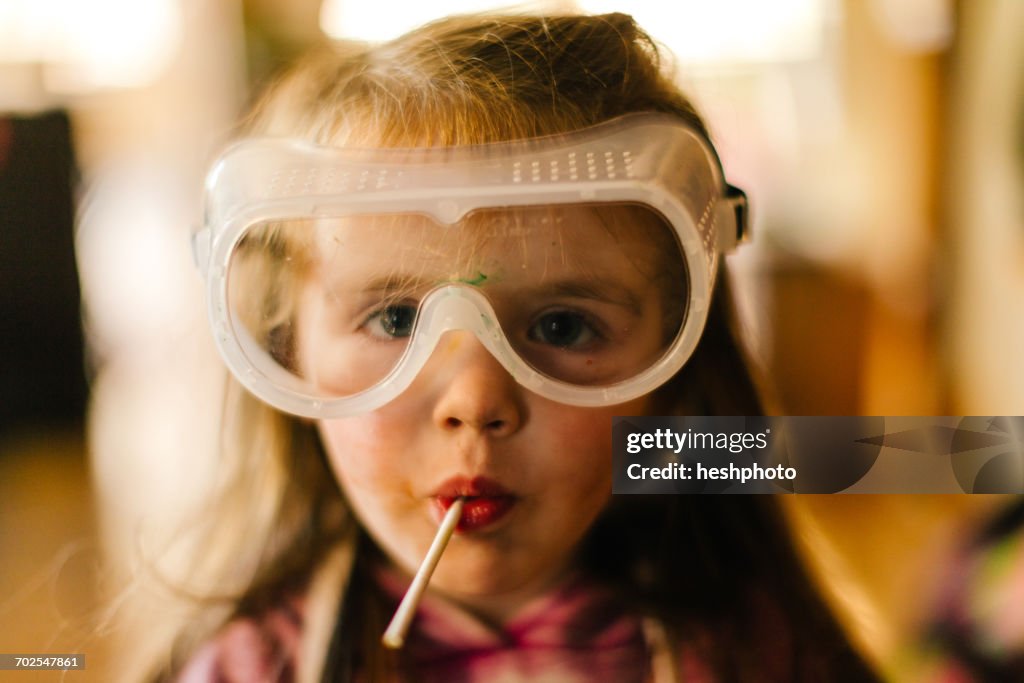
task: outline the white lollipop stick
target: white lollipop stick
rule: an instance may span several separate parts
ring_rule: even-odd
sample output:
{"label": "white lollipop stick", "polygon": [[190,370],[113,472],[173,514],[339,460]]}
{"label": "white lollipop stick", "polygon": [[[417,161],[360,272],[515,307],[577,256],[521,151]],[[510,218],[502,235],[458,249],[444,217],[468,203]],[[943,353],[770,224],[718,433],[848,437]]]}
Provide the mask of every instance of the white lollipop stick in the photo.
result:
{"label": "white lollipop stick", "polygon": [[459,521],[465,500],[464,498],[458,498],[452,503],[444,517],[425,557],[416,573],[410,586],[398,607],[382,638],[382,642],[387,648],[398,649],[403,646],[405,637],[419,602],[442,554]]}

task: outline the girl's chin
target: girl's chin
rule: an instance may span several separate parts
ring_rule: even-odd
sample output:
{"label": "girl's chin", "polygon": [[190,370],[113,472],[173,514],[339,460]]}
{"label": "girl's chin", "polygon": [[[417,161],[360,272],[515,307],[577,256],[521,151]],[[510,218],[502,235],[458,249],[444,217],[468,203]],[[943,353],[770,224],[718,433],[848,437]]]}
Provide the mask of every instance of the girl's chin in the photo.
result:
{"label": "girl's chin", "polygon": [[507,599],[519,604],[552,588],[565,572],[553,572],[550,567],[534,566],[527,554],[516,558],[505,555],[486,562],[451,562],[447,567],[443,557],[431,580],[430,588],[459,602],[472,603],[477,600],[496,600],[501,602]]}
{"label": "girl's chin", "polygon": [[529,583],[529,576],[524,576],[512,570],[508,561],[480,562],[450,562],[445,566],[445,558],[443,557],[430,582],[430,587],[449,595],[486,596],[514,591]]}

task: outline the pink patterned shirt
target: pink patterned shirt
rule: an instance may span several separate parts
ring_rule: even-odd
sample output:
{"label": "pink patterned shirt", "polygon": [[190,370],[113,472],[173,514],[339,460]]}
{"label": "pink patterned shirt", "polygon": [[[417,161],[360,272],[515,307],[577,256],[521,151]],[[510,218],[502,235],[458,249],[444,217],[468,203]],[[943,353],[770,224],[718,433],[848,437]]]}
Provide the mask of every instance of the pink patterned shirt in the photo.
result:
{"label": "pink patterned shirt", "polygon": [[[571,683],[602,680],[620,683],[642,683],[656,679],[652,669],[652,654],[642,619],[625,611],[611,592],[577,578],[525,605],[500,629],[491,626],[446,600],[427,594],[420,605],[403,652],[421,683],[509,683],[516,681]],[[235,619],[195,655],[180,675],[177,683],[283,683],[295,681],[303,629],[304,596],[294,596],[256,617]],[[698,659],[684,653],[677,662],[687,683],[709,683],[713,679]],[[406,587],[400,578],[382,572],[377,578],[383,589],[397,603]]]}

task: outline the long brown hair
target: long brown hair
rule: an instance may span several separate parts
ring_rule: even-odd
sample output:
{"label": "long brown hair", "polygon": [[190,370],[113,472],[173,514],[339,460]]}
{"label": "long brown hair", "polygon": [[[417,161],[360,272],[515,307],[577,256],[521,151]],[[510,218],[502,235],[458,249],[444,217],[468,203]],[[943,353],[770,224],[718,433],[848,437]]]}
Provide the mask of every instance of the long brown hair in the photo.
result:
{"label": "long brown hair", "polygon": [[[655,42],[626,15],[597,16],[473,16],[445,18],[383,45],[334,43],[320,47],[271,85],[242,124],[241,134],[296,136],[327,145],[390,146],[453,145],[508,140],[574,130],[632,112],[655,111],[675,115],[706,135],[704,123],[674,83]],[[750,600],[767,599],[788,633],[797,680],[867,680],[871,679],[804,576],[772,499],[752,497],[630,497],[614,500],[585,541],[580,560],[596,577],[615,586],[637,610],[657,617],[681,639],[703,634],[713,646],[704,654],[723,680],[763,680],[758,659],[765,653],[765,634],[752,631],[744,611]],[[171,656],[157,665],[158,677],[169,675],[220,623],[234,615],[257,610],[283,587],[309,573],[325,547],[340,540],[355,544],[358,534],[311,425],[260,404],[231,380],[226,409],[222,468],[225,473],[206,542],[197,545],[197,556],[216,544],[217,552],[205,568],[203,584],[218,586],[220,595],[197,606],[214,615],[197,627],[177,629]],[[764,409],[743,347],[738,338],[727,274],[722,272],[703,339],[686,367],[655,394],[656,411],[664,414],[759,415]],[[357,651],[369,641],[350,629],[367,620],[342,619],[330,662],[345,670],[360,656],[364,667],[378,656]],[[364,599],[345,605],[346,614],[370,610]]]}

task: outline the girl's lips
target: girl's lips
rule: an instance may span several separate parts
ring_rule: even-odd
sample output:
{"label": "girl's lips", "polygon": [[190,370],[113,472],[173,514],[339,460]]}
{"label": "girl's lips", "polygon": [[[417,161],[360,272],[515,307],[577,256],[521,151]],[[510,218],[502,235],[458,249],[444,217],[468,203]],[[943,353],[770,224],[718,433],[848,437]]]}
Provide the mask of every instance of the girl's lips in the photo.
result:
{"label": "girl's lips", "polygon": [[457,498],[465,498],[465,503],[456,530],[465,533],[482,530],[498,522],[513,508],[518,499],[514,494],[497,482],[483,477],[455,477],[443,483],[432,495],[436,502],[442,516]]}
{"label": "girl's lips", "polygon": [[[466,497],[461,516],[456,527],[456,531],[466,533],[481,530],[497,522],[507,514],[518,500],[510,495],[500,497]],[[456,498],[436,498],[443,513],[448,509]]]}

